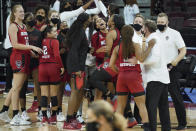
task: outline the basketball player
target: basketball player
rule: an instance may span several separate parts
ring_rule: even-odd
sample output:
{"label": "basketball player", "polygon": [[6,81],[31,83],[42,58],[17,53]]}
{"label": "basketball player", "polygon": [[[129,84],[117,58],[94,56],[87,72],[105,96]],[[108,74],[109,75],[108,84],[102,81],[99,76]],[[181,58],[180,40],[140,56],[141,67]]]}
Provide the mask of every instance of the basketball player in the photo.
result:
{"label": "basketball player", "polygon": [[[134,30],[133,29],[130,25],[125,25],[127,26],[123,26],[122,31],[121,29],[122,43],[118,46],[116,46],[113,52],[109,65],[114,71],[119,72],[118,77],[116,91],[118,96],[117,99],[117,112],[124,114],[124,110],[127,102],[128,93],[131,92],[131,93],[134,97],[134,101],[135,101],[139,109],[141,117],[142,117],[142,122],[144,125],[144,131],[150,131],[149,124],[148,116],[145,104],[145,93],[144,89],[142,85],[142,79],[140,65],[136,62],[133,64],[128,61],[129,58],[135,59],[135,58],[141,62],[142,62],[146,59],[154,45],[154,41],[149,42],[149,45],[147,49],[143,52],[142,51],[139,44],[137,44],[133,43],[132,38],[134,34]],[[117,68],[115,64],[118,59],[119,61],[119,68]]]}
{"label": "basketball player", "polygon": [[[60,76],[63,75],[64,71],[64,69],[60,55],[59,50],[59,43],[57,39],[57,28],[52,26],[47,26],[44,32],[45,39],[42,42],[43,55],[40,58],[39,63],[40,61],[39,70],[39,82],[41,90],[41,102],[42,112],[43,116],[42,123],[56,123],[57,121],[56,114],[57,116],[58,102],[57,97],[58,89],[60,82]],[[50,118],[48,120],[47,112],[48,100],[48,96],[52,97],[51,98],[52,110],[52,114]]]}
{"label": "basketball player", "polygon": [[119,44],[120,38],[120,30],[124,24],[124,19],[118,15],[112,15],[109,20],[108,23],[108,25],[110,29],[106,37],[106,48],[104,47],[105,52],[108,54],[107,59],[100,65],[99,69],[96,70],[92,75],[89,80],[90,85],[94,88],[96,88],[102,92],[105,95],[112,98],[113,96],[112,94],[107,88],[104,84],[103,82],[110,82],[113,80],[111,79],[116,77],[118,73],[114,72],[110,67],[108,67],[110,59],[111,53],[115,47],[115,46]]}
{"label": "basketball player", "polygon": [[12,10],[12,12],[10,18],[9,36],[13,47],[13,49],[10,60],[11,62],[12,69],[14,73],[13,76],[13,86],[11,90],[9,92],[4,104],[3,108],[1,112],[3,113],[7,111],[8,107],[11,103],[12,101],[13,111],[13,118],[10,123],[12,125],[27,125],[32,123],[20,118],[19,109],[19,93],[26,79],[29,72],[30,55],[31,53],[35,55],[31,50],[32,50],[39,53],[39,54],[43,53],[41,49],[37,47],[29,45],[28,36],[26,29],[26,27],[23,23],[24,17],[24,10],[22,6],[20,5],[15,5]]}

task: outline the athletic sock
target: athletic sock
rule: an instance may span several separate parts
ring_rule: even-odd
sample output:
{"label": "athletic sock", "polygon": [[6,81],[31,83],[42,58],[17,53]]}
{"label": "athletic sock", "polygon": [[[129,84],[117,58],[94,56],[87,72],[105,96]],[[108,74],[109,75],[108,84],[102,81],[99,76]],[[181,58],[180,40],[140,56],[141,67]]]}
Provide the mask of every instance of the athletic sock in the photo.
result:
{"label": "athletic sock", "polygon": [[26,108],[21,108],[22,113],[24,111],[26,111]]}
{"label": "athletic sock", "polygon": [[62,112],[62,107],[59,107],[58,110],[60,112]]}
{"label": "athletic sock", "polygon": [[70,122],[70,120],[74,118],[73,115],[67,115],[67,117],[66,121],[69,122]]}
{"label": "athletic sock", "polygon": [[58,115],[61,111],[62,113],[62,107],[58,107],[57,113]]}
{"label": "athletic sock", "polygon": [[1,113],[9,110],[9,106],[3,105],[3,107],[1,111],[0,112]]}
{"label": "athletic sock", "polygon": [[57,114],[57,110],[52,110],[52,116],[56,116]]}
{"label": "athletic sock", "polygon": [[77,112],[74,112],[73,117],[74,118],[76,118],[77,114]]}
{"label": "athletic sock", "polygon": [[34,96],[34,101],[37,101],[37,96]]}
{"label": "athletic sock", "polygon": [[132,113],[132,111],[127,111],[124,116],[126,118],[130,118],[134,117]]}
{"label": "athletic sock", "polygon": [[42,110],[42,115],[45,117],[47,117],[47,110]]}
{"label": "athletic sock", "polygon": [[19,113],[19,110],[13,110],[13,117]]}

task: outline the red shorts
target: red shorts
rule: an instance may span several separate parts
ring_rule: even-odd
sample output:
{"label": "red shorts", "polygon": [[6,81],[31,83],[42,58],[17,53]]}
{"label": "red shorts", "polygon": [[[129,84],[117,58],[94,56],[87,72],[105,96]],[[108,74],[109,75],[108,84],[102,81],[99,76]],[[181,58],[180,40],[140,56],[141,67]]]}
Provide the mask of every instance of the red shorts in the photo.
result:
{"label": "red shorts", "polygon": [[39,66],[39,84],[42,85],[55,85],[59,84],[61,80],[60,75],[60,71],[56,63],[41,63]]}
{"label": "red shorts", "polygon": [[142,78],[141,73],[140,73],[136,71],[128,71],[126,72],[119,72],[117,83],[116,91],[118,95],[128,95],[129,91],[134,97],[140,96],[145,94],[144,87],[143,89],[142,82]]}
{"label": "red shorts", "polygon": [[71,78],[71,77],[66,70],[63,75],[61,77],[61,82],[68,82],[66,83],[70,82]]}
{"label": "red shorts", "polygon": [[21,72],[28,74],[29,74],[30,57],[30,56],[29,54],[25,54],[15,53],[13,51],[10,57],[10,62],[12,69],[14,73]]}
{"label": "red shorts", "polygon": [[[117,77],[118,75],[118,73],[113,70],[113,69],[109,67],[110,58],[109,58],[102,63],[104,64],[102,64],[97,68],[102,68],[109,73],[112,77],[113,78]],[[118,68],[118,62],[117,60],[116,65]],[[114,78],[113,82],[115,80]]]}

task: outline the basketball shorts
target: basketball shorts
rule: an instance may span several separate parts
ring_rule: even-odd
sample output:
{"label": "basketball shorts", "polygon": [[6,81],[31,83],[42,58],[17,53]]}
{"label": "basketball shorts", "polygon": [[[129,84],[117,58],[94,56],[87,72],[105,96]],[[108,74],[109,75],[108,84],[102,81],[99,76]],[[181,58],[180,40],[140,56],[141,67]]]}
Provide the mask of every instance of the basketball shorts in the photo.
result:
{"label": "basketball shorts", "polygon": [[144,89],[142,85],[142,78],[141,73],[140,73],[136,71],[128,71],[124,72],[119,72],[117,81],[117,85],[116,89],[117,95],[128,95],[129,93],[129,92],[135,97],[144,95],[145,93]]}
{"label": "basketball shorts", "polygon": [[60,83],[61,79],[60,74],[60,70],[57,65],[56,63],[40,63],[39,67],[38,71],[39,69],[39,84],[42,85],[56,85]]}

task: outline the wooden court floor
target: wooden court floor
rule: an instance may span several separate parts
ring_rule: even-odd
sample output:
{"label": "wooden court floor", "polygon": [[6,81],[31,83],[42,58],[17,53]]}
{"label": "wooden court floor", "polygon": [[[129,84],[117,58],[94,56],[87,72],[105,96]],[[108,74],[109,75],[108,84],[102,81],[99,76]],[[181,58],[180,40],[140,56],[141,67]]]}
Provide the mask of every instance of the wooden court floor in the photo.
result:
{"label": "wooden court floor", "polygon": [[[62,129],[63,125],[63,122],[58,122],[57,125],[47,125],[43,126],[42,127],[41,122],[37,122],[36,117],[37,113],[29,113],[30,118],[31,116],[32,125],[28,126],[11,126],[1,121],[0,122],[0,131],[67,131],[69,130],[64,130]],[[186,109],[187,113],[187,117],[188,127],[185,131],[196,131],[196,108],[194,107],[189,107]],[[171,107],[170,110],[170,114],[172,126],[176,126],[177,124],[177,122],[174,108]],[[68,100],[68,97],[64,97],[63,102],[63,109],[64,115],[66,115],[68,103],[67,105]],[[27,109],[31,106],[33,99],[32,93],[31,95],[27,96]],[[131,129],[127,129],[127,131],[143,131],[139,126],[135,126],[135,127]],[[0,110],[2,107],[3,103],[5,99],[5,95],[0,95]],[[85,116],[85,112],[87,108],[87,103],[84,99],[83,110],[83,116]],[[157,131],[161,131],[160,125],[158,125]],[[84,128],[83,127],[81,131],[85,131],[85,126]],[[11,111],[9,113],[10,116],[12,116]],[[132,104],[131,104],[132,106],[134,105]],[[173,130],[171,131],[176,131],[174,130]]]}

